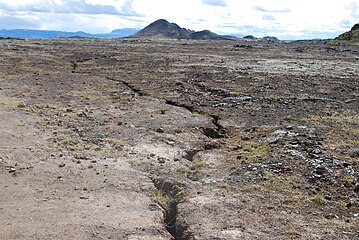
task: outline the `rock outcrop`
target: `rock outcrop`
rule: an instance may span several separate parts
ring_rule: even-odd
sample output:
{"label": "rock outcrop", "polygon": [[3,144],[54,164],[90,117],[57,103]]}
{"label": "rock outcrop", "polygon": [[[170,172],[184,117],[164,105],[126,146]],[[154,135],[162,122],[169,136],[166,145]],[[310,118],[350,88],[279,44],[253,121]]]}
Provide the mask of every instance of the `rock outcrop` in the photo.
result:
{"label": "rock outcrop", "polygon": [[338,36],[335,40],[348,41],[355,41],[355,40],[359,41],[359,22],[352,27],[350,31],[344,33]]}

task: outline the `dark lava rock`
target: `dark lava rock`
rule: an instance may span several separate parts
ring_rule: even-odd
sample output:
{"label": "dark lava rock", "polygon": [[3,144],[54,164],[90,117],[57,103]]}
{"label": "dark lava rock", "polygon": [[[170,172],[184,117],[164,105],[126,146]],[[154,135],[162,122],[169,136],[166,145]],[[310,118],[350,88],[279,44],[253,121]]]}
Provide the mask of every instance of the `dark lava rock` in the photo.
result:
{"label": "dark lava rock", "polygon": [[354,158],[358,158],[359,156],[359,148],[352,148],[348,150],[348,154],[352,157]]}

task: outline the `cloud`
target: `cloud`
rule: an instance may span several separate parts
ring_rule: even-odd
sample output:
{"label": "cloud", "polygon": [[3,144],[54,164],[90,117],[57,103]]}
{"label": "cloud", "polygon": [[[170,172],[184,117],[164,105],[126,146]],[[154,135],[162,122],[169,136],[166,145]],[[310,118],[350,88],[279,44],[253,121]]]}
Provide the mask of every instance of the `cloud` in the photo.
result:
{"label": "cloud", "polygon": [[270,10],[265,8],[258,5],[256,5],[252,8],[258,11],[266,12],[275,13],[289,13],[291,12],[289,8],[280,9],[276,9]]}
{"label": "cloud", "polygon": [[353,26],[352,22],[347,19],[342,19],[344,20],[340,21],[340,23],[339,23],[341,28],[351,28]]}
{"label": "cloud", "polygon": [[0,3],[0,9],[10,12],[17,12],[24,11],[38,13],[55,13],[78,14],[99,14],[114,15],[137,16],[136,12],[131,8],[132,1],[128,0],[123,4],[120,11],[116,7],[112,5],[96,4],[91,4],[86,2],[86,0],[79,0],[75,1],[73,0],[60,2],[55,0],[50,0],[48,1],[34,1],[19,5],[12,5],[4,3]]}
{"label": "cloud", "polygon": [[351,13],[350,14],[352,18],[357,19],[359,18],[359,6],[354,2],[353,1],[350,5],[350,9]]}
{"label": "cloud", "polygon": [[277,19],[273,16],[269,15],[263,15],[262,18],[262,20],[271,21],[273,21]]}
{"label": "cloud", "polygon": [[2,29],[37,29],[41,27],[41,24],[39,20],[36,16],[31,16],[19,14],[13,15],[4,14],[0,14],[0,18],[1,26]]}
{"label": "cloud", "polygon": [[140,17],[144,15],[139,14],[134,10],[132,6],[133,0],[126,0],[124,4],[121,7],[121,13],[122,15],[131,16],[135,16]]}
{"label": "cloud", "polygon": [[202,3],[208,5],[212,6],[227,7],[228,5],[226,1],[224,0],[201,0]]}

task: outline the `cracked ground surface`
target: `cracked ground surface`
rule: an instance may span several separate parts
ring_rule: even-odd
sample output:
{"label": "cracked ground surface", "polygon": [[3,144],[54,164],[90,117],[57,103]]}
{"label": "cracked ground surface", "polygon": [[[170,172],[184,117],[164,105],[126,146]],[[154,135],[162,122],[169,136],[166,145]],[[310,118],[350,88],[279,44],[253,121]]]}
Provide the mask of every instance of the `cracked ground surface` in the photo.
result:
{"label": "cracked ground surface", "polygon": [[32,40],[0,39],[0,239],[354,239],[358,238],[359,190],[358,175],[359,141],[359,103],[359,48],[347,46],[332,46],[319,42],[267,43],[200,41],[170,41],[75,39],[51,40]]}

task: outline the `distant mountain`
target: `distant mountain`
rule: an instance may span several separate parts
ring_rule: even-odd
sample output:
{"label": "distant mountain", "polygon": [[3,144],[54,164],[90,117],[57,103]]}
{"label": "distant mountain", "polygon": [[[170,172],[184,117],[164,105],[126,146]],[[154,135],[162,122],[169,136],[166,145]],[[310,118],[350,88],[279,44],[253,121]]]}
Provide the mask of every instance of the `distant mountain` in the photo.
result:
{"label": "distant mountain", "polygon": [[112,36],[121,37],[126,37],[132,35],[140,30],[141,29],[133,28],[124,28],[122,29],[118,29],[114,30],[109,34],[102,34],[102,36],[110,36],[114,37]]}
{"label": "distant mountain", "polygon": [[342,41],[359,41],[359,23],[357,24],[355,24],[351,29],[351,30],[340,35],[336,38],[335,39],[335,40]]}
{"label": "distant mountain", "polygon": [[66,38],[75,37],[98,38],[115,38],[126,37],[131,35],[138,31],[138,29],[129,28],[125,28],[123,29],[119,29],[115,30],[110,33],[106,34],[91,34],[80,31],[78,32],[51,31],[43,30],[32,30],[20,29],[4,30],[0,30],[0,37],[7,38],[5,37],[16,38]]}
{"label": "distant mountain", "polygon": [[246,35],[248,36],[244,36],[243,39],[250,41],[268,42],[279,42],[281,41],[277,38],[272,36],[265,36],[261,38],[257,38],[252,35]]}
{"label": "distant mountain", "polygon": [[170,23],[164,19],[160,19],[150,24],[146,27],[138,32],[130,36],[130,37],[137,38],[160,38],[179,39],[189,39],[191,34],[195,31],[192,31],[178,26],[178,25],[174,23]]}
{"label": "distant mountain", "polygon": [[219,35],[212,32],[208,30],[198,31],[198,32],[181,27],[175,23],[169,23],[167,20],[161,19],[150,24],[146,27],[138,32],[130,36],[131,38],[135,38],[164,39],[183,39],[206,40],[231,40],[236,37],[225,36]]}

